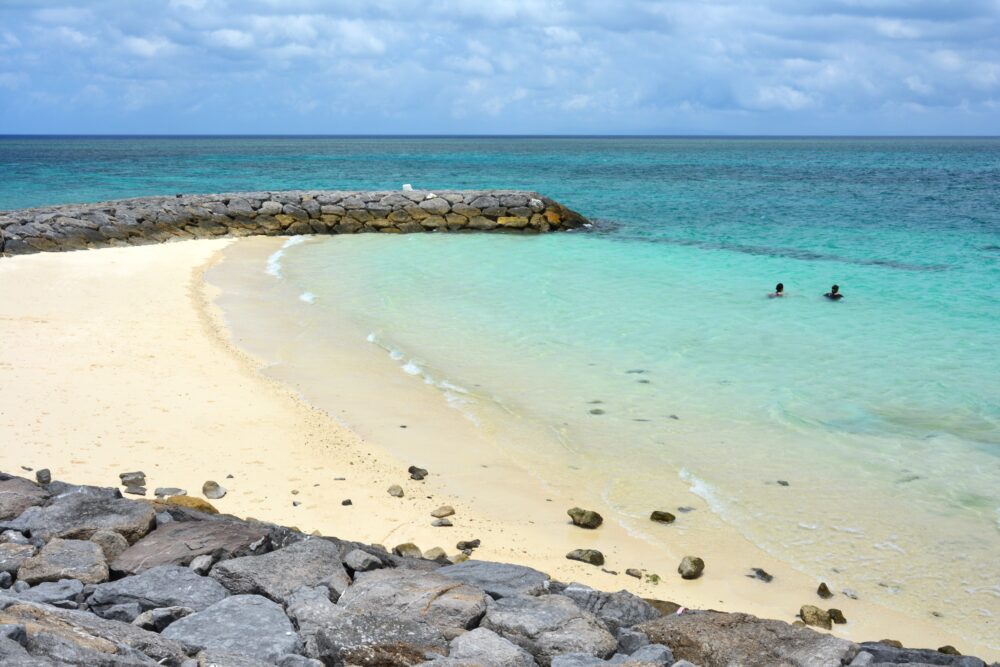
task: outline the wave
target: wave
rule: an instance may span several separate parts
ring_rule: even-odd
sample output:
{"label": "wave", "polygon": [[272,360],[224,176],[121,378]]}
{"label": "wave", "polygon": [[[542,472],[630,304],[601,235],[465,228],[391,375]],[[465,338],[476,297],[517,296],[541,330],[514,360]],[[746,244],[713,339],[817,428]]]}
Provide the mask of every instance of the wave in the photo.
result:
{"label": "wave", "polygon": [[266,261],[265,272],[270,275],[276,278],[282,278],[281,267],[281,260],[285,253],[286,249],[295,245],[302,243],[310,237],[307,236],[296,236],[288,238],[278,250],[270,255]]}
{"label": "wave", "polygon": [[366,338],[368,342],[376,345],[386,351],[391,359],[399,364],[401,370],[409,375],[420,378],[427,384],[435,387],[440,390],[447,404],[451,407],[458,410],[477,426],[481,425],[480,420],[468,407],[476,402],[468,390],[447,380],[436,379],[423,366],[420,361],[414,358],[407,359],[405,354],[399,349],[384,341],[375,333],[371,332]]}

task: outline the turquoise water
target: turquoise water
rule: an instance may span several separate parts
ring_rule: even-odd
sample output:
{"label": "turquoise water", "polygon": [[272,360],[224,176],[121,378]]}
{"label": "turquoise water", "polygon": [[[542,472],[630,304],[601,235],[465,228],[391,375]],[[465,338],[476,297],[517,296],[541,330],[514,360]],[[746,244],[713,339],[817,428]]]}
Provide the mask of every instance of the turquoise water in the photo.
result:
{"label": "turquoise water", "polygon": [[[286,249],[283,277],[315,297],[314,307],[344,311],[411,372],[433,378],[456,406],[474,416],[479,406],[496,403],[551,430],[557,447],[587,465],[607,499],[628,520],[639,498],[680,483],[754,542],[820,577],[839,572],[842,583],[909,610],[945,609],[952,617],[994,618],[1000,611],[1000,287],[1000,139],[288,139],[0,139],[0,208],[178,192],[294,188],[395,189],[405,182],[421,188],[526,188],[542,191],[601,223],[595,232],[538,237],[414,235],[331,238]],[[927,576],[943,558],[961,565],[961,575]],[[821,298],[834,282],[847,296],[836,304]],[[781,280],[789,296],[771,301],[765,296]],[[778,479],[789,482],[785,496],[775,493]]]}

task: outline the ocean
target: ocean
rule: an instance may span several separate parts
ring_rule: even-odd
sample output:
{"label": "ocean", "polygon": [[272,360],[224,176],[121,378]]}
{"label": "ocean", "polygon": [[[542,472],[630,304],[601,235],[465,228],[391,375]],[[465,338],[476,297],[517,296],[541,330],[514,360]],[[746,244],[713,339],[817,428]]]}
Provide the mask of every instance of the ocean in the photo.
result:
{"label": "ocean", "polygon": [[[352,321],[351,334],[373,344],[415,382],[432,383],[459,415],[487,428],[503,430],[504,415],[534,426],[545,442],[507,443],[513,455],[535,462],[552,459],[585,471],[618,521],[642,533],[649,498],[669,496],[676,505],[695,497],[735,531],[792,566],[891,607],[950,618],[966,627],[994,627],[1000,608],[1000,143],[1000,138],[88,138],[0,138],[0,209],[158,194],[280,189],[504,188],[538,190],[596,221],[591,231],[530,237],[498,235],[364,235],[313,239],[284,248],[263,270],[292,285],[319,318],[332,311]],[[317,326],[309,330],[316,345],[334,344],[340,332]],[[836,282],[845,296],[837,303],[822,297]],[[785,283],[785,298],[767,299],[777,282]]]}

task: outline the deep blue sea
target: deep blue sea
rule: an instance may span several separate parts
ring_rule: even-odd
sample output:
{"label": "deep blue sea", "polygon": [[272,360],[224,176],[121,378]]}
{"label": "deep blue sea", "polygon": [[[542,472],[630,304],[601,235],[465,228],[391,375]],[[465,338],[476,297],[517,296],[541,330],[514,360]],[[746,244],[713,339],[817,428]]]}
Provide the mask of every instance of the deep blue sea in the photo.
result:
{"label": "deep blue sea", "polygon": [[[913,610],[929,605],[993,622],[1000,611],[1000,176],[1000,138],[345,138],[0,138],[0,209],[145,195],[271,189],[398,189],[404,182],[425,189],[517,188],[541,191],[598,222],[596,231],[531,238],[488,235],[369,235],[321,240],[286,249],[282,273],[321,307],[348,313],[410,373],[432,379],[464,411],[488,400],[550,429],[624,514],[634,499],[680,483],[757,544],[827,578],[834,562],[844,579]],[[926,576],[944,559],[961,564],[961,575]],[[778,479],[791,482],[792,498],[762,491]],[[821,296],[837,282],[846,298],[834,304]],[[766,298],[779,280],[787,287],[784,299]]]}

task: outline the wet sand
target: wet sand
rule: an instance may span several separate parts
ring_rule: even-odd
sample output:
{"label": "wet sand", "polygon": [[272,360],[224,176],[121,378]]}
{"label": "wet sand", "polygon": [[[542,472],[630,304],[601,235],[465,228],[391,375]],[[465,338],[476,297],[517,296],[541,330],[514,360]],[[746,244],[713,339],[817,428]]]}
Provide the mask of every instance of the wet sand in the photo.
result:
{"label": "wet sand", "polygon": [[[121,471],[144,470],[150,487],[180,486],[196,496],[207,478],[221,482],[230,492],[215,504],[223,511],[388,546],[412,540],[424,550],[438,545],[454,555],[457,540],[482,539],[476,558],[512,561],[543,569],[557,578],[611,590],[624,589],[694,607],[739,611],[790,621],[803,603],[842,609],[849,622],[833,632],[856,641],[891,637],[913,646],[956,645],[962,652],[987,656],[997,653],[948,631],[947,619],[913,619],[840,594],[826,602],[814,594],[818,581],[795,571],[731,531],[718,530],[705,505],[678,520],[704,523],[676,544],[652,543],[610,521],[594,532],[570,526],[565,511],[574,504],[603,511],[601,499],[571,474],[540,477],[532,472],[547,459],[545,451],[529,458],[511,457],[497,440],[532,435],[512,424],[509,434],[480,429],[446,405],[439,391],[400,373],[379,348],[359,342],[316,362],[307,378],[273,362],[267,351],[290,359],[311,349],[306,330],[296,331],[295,308],[308,308],[262,269],[281,239],[246,239],[238,241],[200,241],[0,259],[0,434],[0,469],[23,474],[22,466],[51,468],[54,479],[112,485]],[[702,579],[683,582],[675,571],[682,555],[702,556],[708,565]],[[606,554],[608,570],[566,560],[565,553],[574,548],[598,548]],[[442,504],[455,506],[454,528],[432,528],[430,512]],[[661,577],[659,585],[625,576],[626,567],[642,568]],[[770,585],[745,577],[750,567],[761,567],[777,577]],[[431,470],[424,482],[409,481],[405,468],[413,463]],[[326,386],[322,396],[309,396],[312,408],[297,393],[304,386]],[[681,501],[654,499],[649,509],[671,509]],[[393,499],[385,490],[400,483],[406,497]]]}

